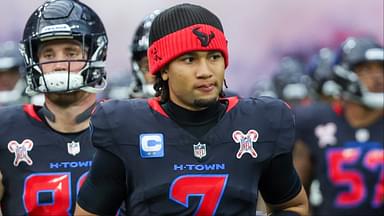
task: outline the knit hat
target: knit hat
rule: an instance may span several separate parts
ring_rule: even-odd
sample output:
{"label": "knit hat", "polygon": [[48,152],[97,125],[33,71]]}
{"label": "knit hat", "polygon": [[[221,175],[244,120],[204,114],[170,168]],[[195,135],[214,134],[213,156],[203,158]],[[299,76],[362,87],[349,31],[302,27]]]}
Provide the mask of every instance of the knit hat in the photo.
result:
{"label": "knit hat", "polygon": [[200,6],[185,3],[183,4],[177,5],[161,12],[155,19],[152,24],[149,37],[149,48],[147,54],[149,61],[149,72],[154,75],[163,67],[171,61],[181,55],[193,51],[205,51],[216,50],[222,52],[225,60],[225,68],[228,64],[228,57],[227,42],[222,25],[218,17],[208,10]]}

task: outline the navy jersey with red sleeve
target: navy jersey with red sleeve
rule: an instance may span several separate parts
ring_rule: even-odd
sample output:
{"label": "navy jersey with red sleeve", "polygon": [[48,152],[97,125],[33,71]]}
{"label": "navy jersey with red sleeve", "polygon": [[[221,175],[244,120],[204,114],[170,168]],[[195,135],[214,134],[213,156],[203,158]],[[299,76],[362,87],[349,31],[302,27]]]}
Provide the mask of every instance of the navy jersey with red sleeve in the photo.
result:
{"label": "navy jersey with red sleeve", "polygon": [[72,215],[75,207],[77,193],[84,180],[91,165],[95,148],[90,144],[89,129],[83,131],[69,136],[58,133],[51,129],[41,117],[37,114],[40,107],[34,106],[29,104],[22,106],[14,106],[0,109],[0,170],[3,176],[4,191],[4,195],[1,201],[1,209],[4,215]]}
{"label": "navy jersey with red sleeve", "polygon": [[[128,195],[126,201],[128,215],[253,215],[256,211],[256,205],[258,190],[273,192],[263,175],[267,173],[275,173],[274,178],[281,180],[287,179],[287,176],[281,176],[278,166],[273,166],[274,160],[291,152],[294,138],[294,124],[291,110],[281,101],[269,98],[249,99],[239,99],[235,97],[226,99],[228,103],[226,111],[218,123],[214,126],[201,137],[197,138],[182,128],[170,118],[156,99],[141,100],[110,101],[100,105],[92,118],[92,141],[95,146],[111,153],[120,159],[124,165]],[[301,184],[289,186],[291,190],[277,191],[279,195],[268,201],[285,202],[297,194],[301,188]],[[86,206],[90,209],[96,209],[80,197],[81,207]]]}
{"label": "navy jersey with red sleeve", "polygon": [[297,138],[303,141],[310,149],[314,163],[314,178],[320,183],[319,192],[313,201],[314,209],[314,215],[357,215],[381,215],[384,211],[384,153],[383,149],[384,135],[384,119],[381,118],[369,126],[364,128],[355,128],[351,126],[344,117],[342,109],[338,106],[321,103],[309,107],[296,110]]}

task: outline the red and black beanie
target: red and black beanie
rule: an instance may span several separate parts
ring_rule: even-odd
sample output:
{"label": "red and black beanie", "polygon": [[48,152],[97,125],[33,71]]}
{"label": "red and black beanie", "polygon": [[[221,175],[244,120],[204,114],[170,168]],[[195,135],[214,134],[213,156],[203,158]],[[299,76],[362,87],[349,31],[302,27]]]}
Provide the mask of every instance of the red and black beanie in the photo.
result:
{"label": "red and black beanie", "polygon": [[208,10],[200,6],[185,3],[170,8],[160,13],[152,23],[149,38],[149,47],[147,53],[149,61],[149,71],[154,75],[162,68],[171,61],[181,55],[193,51],[200,51],[217,50],[223,53],[226,68],[228,64],[228,55],[227,42],[222,25],[218,17]]}

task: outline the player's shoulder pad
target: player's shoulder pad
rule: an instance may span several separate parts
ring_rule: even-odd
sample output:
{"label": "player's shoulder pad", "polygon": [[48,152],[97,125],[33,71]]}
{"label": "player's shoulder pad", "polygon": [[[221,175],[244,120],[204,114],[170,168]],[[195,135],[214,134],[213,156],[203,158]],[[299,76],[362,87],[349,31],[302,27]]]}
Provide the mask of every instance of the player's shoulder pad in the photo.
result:
{"label": "player's shoulder pad", "polygon": [[134,113],[139,112],[148,107],[147,106],[146,100],[142,99],[123,99],[117,100],[109,100],[98,103],[95,108],[92,114],[91,122],[96,123],[96,124],[100,122],[99,126],[103,126],[115,128],[118,127],[120,122],[124,122],[129,121],[130,118],[134,117]]}
{"label": "player's shoulder pad", "polygon": [[282,100],[270,97],[262,96],[261,97],[251,98],[246,101],[248,108],[253,110],[251,116],[259,116],[258,121],[264,121],[263,124],[267,129],[268,127],[269,132],[274,134],[273,137],[275,138],[274,145],[274,155],[277,155],[291,151],[294,142],[295,124],[293,113],[289,105]]}
{"label": "player's shoulder pad", "polygon": [[97,104],[96,108],[93,112],[91,119],[91,127],[92,141],[94,146],[103,148],[114,145],[117,138],[124,134],[125,126],[130,125],[133,119],[142,111],[143,107],[149,108],[145,100],[141,99],[125,99],[123,100],[110,100]]}
{"label": "player's shoulder pad", "polygon": [[129,111],[140,109],[147,107],[147,100],[145,99],[111,99],[113,100],[109,100],[103,101],[98,103],[94,111],[93,110],[93,114],[96,114],[101,110],[107,114],[115,114],[126,113]]}
{"label": "player's shoulder pad", "polygon": [[8,124],[17,122],[21,117],[25,115],[25,113],[23,110],[23,105],[12,105],[8,106],[0,107],[0,125],[3,126]]}
{"label": "player's shoulder pad", "polygon": [[316,102],[308,106],[298,106],[293,109],[294,115],[295,113],[295,118],[298,122],[302,122],[305,124],[315,121],[320,120],[327,118],[326,116],[330,114],[332,115],[333,113],[332,109],[329,103],[325,102]]}
{"label": "player's shoulder pad", "polygon": [[0,107],[0,139],[12,133],[15,133],[15,130],[20,130],[20,129],[27,119],[27,115],[23,110],[23,106],[21,105],[10,105],[12,106]]}
{"label": "player's shoulder pad", "polygon": [[265,96],[258,97],[252,97],[248,99],[242,99],[242,107],[244,107],[255,115],[263,115],[271,125],[273,127],[280,127],[282,123],[287,122],[293,121],[293,113],[291,107],[285,102],[279,99],[271,97]]}

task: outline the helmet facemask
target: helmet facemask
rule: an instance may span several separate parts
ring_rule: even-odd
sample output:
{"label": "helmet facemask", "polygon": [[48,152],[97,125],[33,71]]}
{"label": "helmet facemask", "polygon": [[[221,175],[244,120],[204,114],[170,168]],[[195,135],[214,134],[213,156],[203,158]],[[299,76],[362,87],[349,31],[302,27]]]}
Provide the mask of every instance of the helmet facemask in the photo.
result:
{"label": "helmet facemask", "polygon": [[[37,55],[39,47],[37,44],[39,44],[38,40],[42,39],[28,39],[29,49],[27,50],[22,46],[21,51],[27,63],[27,71],[26,76],[28,85],[26,91],[27,94],[34,95],[39,93],[68,92],[79,90],[95,93],[102,91],[106,86],[106,75],[104,70],[105,62],[99,59],[105,50],[107,45],[106,37],[101,35],[97,39],[97,46],[93,47],[86,44],[92,44],[92,38],[86,40],[86,35],[71,37],[67,38],[79,41],[81,40],[74,38],[82,38],[81,42],[81,47],[87,58],[82,60],[72,60],[52,61],[41,63],[39,63]],[[43,71],[43,66],[47,64],[61,63],[59,62],[67,63],[67,69],[62,71]],[[81,69],[74,65],[80,64],[83,63]],[[61,39],[65,39],[65,37],[59,37],[55,40]]]}
{"label": "helmet facemask", "polygon": [[[106,86],[106,73],[104,69],[105,65],[107,46],[108,42],[104,27],[97,14],[88,7],[80,2],[65,0],[50,1],[36,10],[29,19],[24,30],[24,36],[20,46],[20,50],[23,56],[27,66],[26,74],[27,86],[26,93],[30,95],[35,95],[39,93],[49,93],[53,92],[60,93],[65,93],[80,90],[95,93],[102,91]],[[78,42],[86,58],[82,59],[48,62],[39,62],[37,54],[44,43],[59,40],[72,40]],[[43,71],[43,67],[47,64],[54,64],[56,63],[67,64],[62,71]],[[82,64],[82,68],[76,68],[78,64]]]}
{"label": "helmet facemask", "polygon": [[384,92],[373,92],[369,91],[367,87],[361,82],[355,72],[349,70],[341,66],[337,65],[334,67],[335,81],[342,87],[342,94],[343,98],[359,103],[369,108],[374,109],[382,109],[384,106]]}
{"label": "helmet facemask", "polygon": [[[383,47],[372,38],[366,37],[350,37],[344,41],[339,49],[335,60],[335,64],[333,72],[335,82],[340,85],[343,98],[359,103],[364,106],[371,109],[380,109],[384,108],[384,92],[374,92],[369,90],[369,89],[359,77],[356,72],[359,65],[377,62],[381,65],[384,63],[384,52]],[[366,72],[358,72],[362,74]]]}

